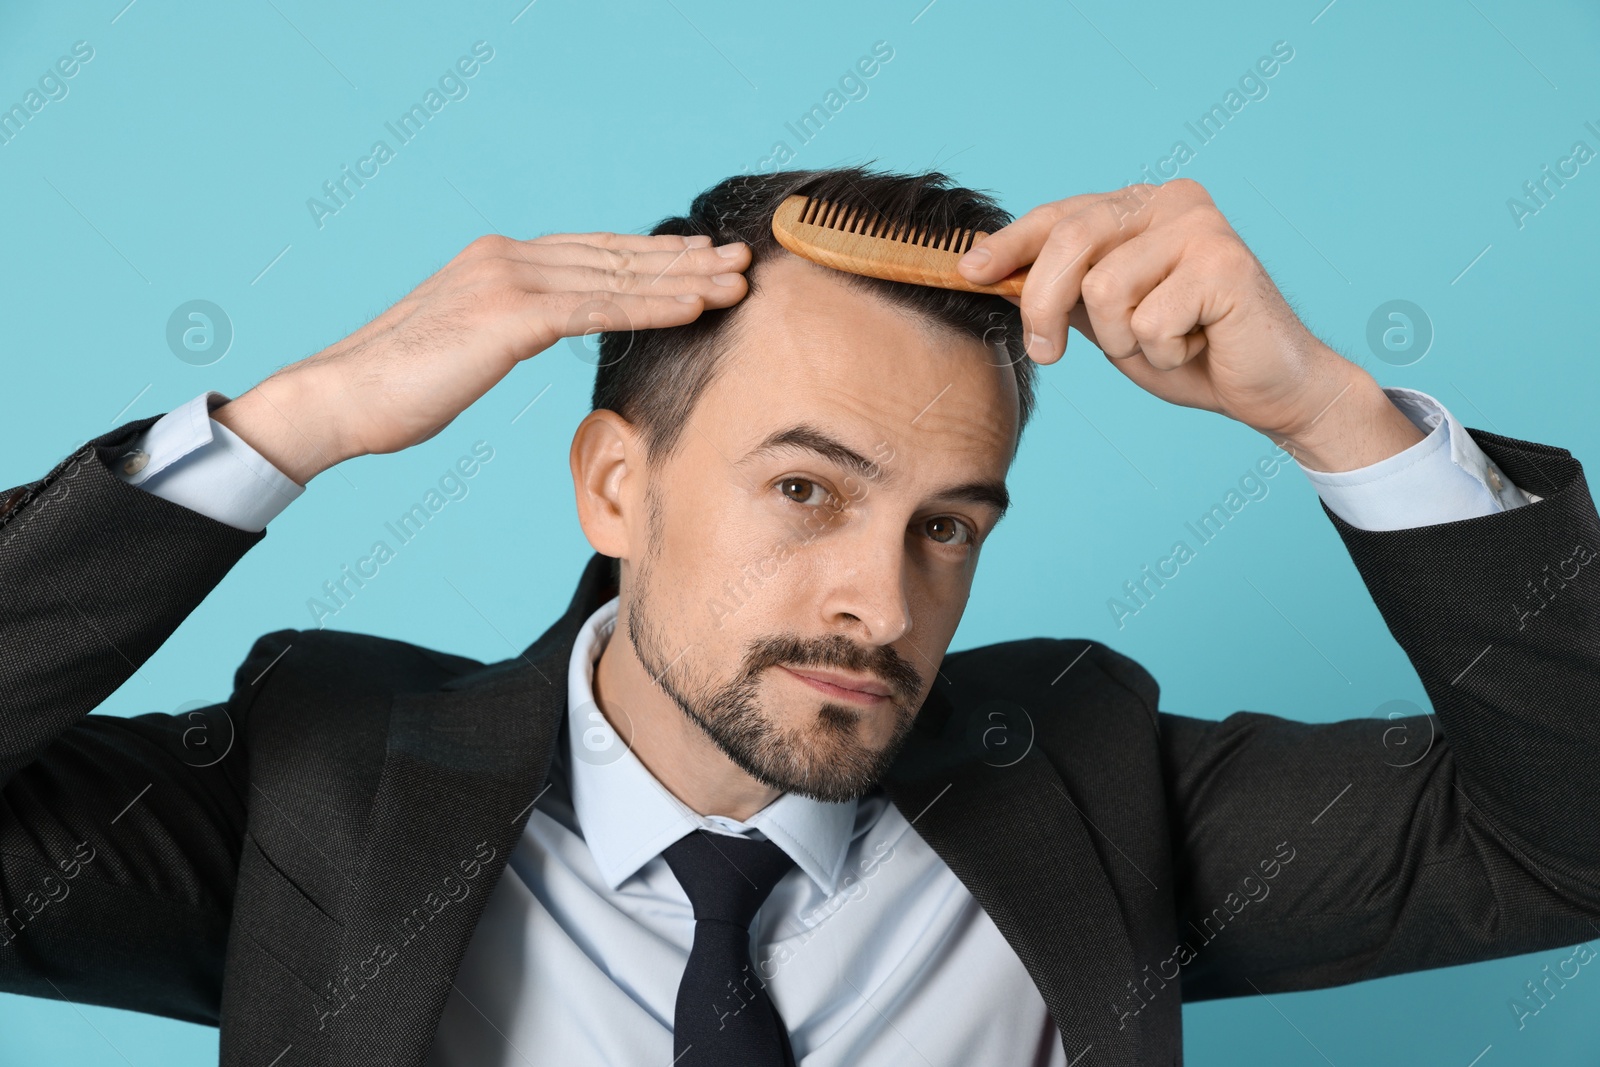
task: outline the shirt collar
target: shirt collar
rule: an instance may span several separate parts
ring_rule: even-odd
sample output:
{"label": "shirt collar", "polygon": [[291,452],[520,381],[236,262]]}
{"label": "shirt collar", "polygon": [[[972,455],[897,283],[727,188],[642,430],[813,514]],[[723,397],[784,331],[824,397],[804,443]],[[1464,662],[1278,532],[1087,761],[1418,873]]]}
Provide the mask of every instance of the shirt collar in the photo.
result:
{"label": "shirt collar", "polygon": [[581,832],[603,878],[613,890],[671,844],[697,827],[714,832],[744,832],[755,828],[780,846],[825,894],[834,894],[853,834],[857,802],[828,803],[786,792],[744,822],[721,816],[701,816],[675,797],[620,740],[593,700],[593,670],[614,629],[620,598],[614,597],[590,615],[577,635],[568,669],[568,763],[573,807]]}

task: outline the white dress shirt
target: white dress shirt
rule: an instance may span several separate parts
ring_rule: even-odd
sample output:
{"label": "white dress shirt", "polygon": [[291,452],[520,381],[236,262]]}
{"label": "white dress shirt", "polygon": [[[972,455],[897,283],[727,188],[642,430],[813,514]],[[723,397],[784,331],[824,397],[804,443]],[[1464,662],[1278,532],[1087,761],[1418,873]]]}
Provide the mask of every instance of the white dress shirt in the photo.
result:
{"label": "white dress shirt", "polygon": [[[540,798],[474,933],[428,1060],[430,1067],[509,1067],[530,1062],[573,1067],[673,1063],[674,1001],[695,934],[692,906],[660,852],[697,826],[716,833],[763,833],[797,862],[776,886],[752,923],[754,967],[787,1026],[797,1062],[811,1067],[914,1063],[1064,1065],[1059,1035],[1029,974],[982,908],[879,788],[848,803],[823,803],[784,793],[746,821],[700,816],[667,791],[615,734],[592,700],[593,665],[613,631],[619,602],[615,597],[587,619],[568,666],[568,718],[549,788]],[[707,1012],[739,1009],[731,992],[727,1004],[705,1004]]]}
{"label": "white dress shirt", "polygon": [[[544,790],[473,934],[429,1056],[432,1067],[505,1067],[534,1063],[671,1065],[674,1000],[693,939],[693,909],[660,852],[692,829],[770,837],[795,860],[751,924],[755,967],[789,1030],[797,1061],[807,1067],[925,1062],[1064,1066],[1067,1061],[1046,1006],[1019,959],[963,885],[877,787],[847,804],[827,804],[786,793],[746,821],[697,814],[672,795],[619,740],[592,700],[593,666],[614,629],[618,603],[614,597],[585,621],[569,660],[567,720]],[[1329,508],[1352,525],[1380,531],[1478,517],[1540,499],[1512,485],[1438,401],[1416,390],[1388,389],[1386,393],[1427,437],[1398,455],[1352,472],[1305,472]],[[229,430],[202,414],[228,399],[212,391],[172,410],[130,445],[119,472],[127,481],[240,529],[259,530],[303,491]]]}

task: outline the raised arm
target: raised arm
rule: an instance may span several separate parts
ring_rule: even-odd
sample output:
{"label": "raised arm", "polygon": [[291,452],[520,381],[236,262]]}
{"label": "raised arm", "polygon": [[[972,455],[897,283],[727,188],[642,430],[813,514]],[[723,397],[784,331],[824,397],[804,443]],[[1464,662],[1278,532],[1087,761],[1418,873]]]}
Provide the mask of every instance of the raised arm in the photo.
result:
{"label": "raised arm", "polygon": [[[1198,183],[1181,179],[1045,203],[975,245],[959,266],[972,282],[993,282],[1031,263],[1020,303],[1032,358],[1046,364],[1062,358],[1070,326],[1087,335],[1131,381],[1168,402],[1218,412],[1264,433],[1307,467],[1382,614],[1426,686],[1437,715],[1315,724],[1244,711],[1217,722],[1159,713],[1171,831],[1176,843],[1181,944],[1152,967],[1170,980],[1182,966],[1186,999],[1312,987],[1571,943],[1600,932],[1600,587],[1590,562],[1600,549],[1600,523],[1578,464],[1563,450],[1462,430],[1448,444],[1452,454],[1476,440],[1488,459],[1467,464],[1433,452],[1400,401],[1310,333]],[[1484,508],[1452,521],[1426,517],[1411,492],[1391,493],[1368,530],[1348,521],[1330,504],[1384,466],[1437,501],[1480,502]],[[1157,713],[1155,683],[1130,668],[1127,683]],[[1413,454],[1453,482],[1431,480]]]}
{"label": "raised arm", "polygon": [[1544,499],[1500,514],[1388,532],[1357,529],[1329,511],[1384,619],[1420,675],[1435,714],[1314,724],[1243,711],[1217,722],[1160,715],[1169,805],[1178,849],[1180,932],[1195,956],[1183,968],[1185,1000],[1317,987],[1575,944],[1600,934],[1600,582],[1591,571],[1600,547],[1600,521],[1580,466],[1565,451],[1476,431],[1472,435],[1502,471]]}
{"label": "raised arm", "polygon": [[[294,635],[286,630],[259,639],[237,672],[229,700],[183,715],[108,716],[92,713],[157,650],[244,553],[266,535],[256,522],[233,522],[216,500],[189,499],[140,470],[150,454],[135,452],[159,420],[132,421],[84,445],[42,478],[0,495],[0,783],[0,990],[122,1007],[200,1022],[215,1022],[236,877],[254,799],[247,754],[254,695]],[[282,370],[210,415],[298,485],[345,458],[402,449],[434,435],[516,366],[564,337],[600,329],[640,329],[689,322],[708,306],[727,306],[744,295],[748,248],[712,249],[704,238],[599,234],[477,240],[394,307],[355,334]]]}

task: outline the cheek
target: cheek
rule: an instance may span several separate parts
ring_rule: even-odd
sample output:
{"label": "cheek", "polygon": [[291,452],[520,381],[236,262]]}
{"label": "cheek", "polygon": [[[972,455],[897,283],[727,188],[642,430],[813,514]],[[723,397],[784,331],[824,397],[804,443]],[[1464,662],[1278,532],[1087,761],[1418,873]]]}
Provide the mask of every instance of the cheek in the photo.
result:
{"label": "cheek", "polygon": [[737,654],[739,643],[757,635],[797,630],[802,607],[795,599],[800,591],[812,587],[802,573],[805,566],[803,555],[781,545],[775,546],[763,538],[760,529],[744,530],[729,525],[715,531],[693,552],[692,571],[685,576],[684,591],[692,591],[692,625],[706,639],[722,645],[728,654]]}
{"label": "cheek", "polygon": [[757,633],[779,610],[773,597],[782,588],[793,588],[796,554],[786,550],[770,514],[764,514],[754,499],[721,485],[711,485],[695,492],[681,494],[675,504],[664,507],[651,582],[655,611],[663,623],[702,647],[704,663],[721,662],[738,652],[738,635]]}
{"label": "cheek", "polygon": [[[783,508],[780,501],[762,500],[757,489],[720,488],[723,495],[699,508],[680,512],[676,537],[685,585],[701,590],[703,596],[732,596],[754,609],[779,613],[787,607],[782,591],[808,587],[807,569],[817,565],[824,540],[804,522],[810,513],[798,507]],[[813,525],[824,533],[819,512]]]}
{"label": "cheek", "polygon": [[914,619],[913,630],[919,647],[946,648],[959,625],[969,599],[971,588],[971,570],[938,569],[930,580],[919,588],[911,590],[908,606]]}

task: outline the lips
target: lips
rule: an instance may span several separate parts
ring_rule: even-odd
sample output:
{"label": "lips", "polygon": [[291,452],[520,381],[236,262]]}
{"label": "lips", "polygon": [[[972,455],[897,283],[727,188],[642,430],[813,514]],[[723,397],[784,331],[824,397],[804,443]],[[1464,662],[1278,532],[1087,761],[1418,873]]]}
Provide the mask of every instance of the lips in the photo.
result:
{"label": "lips", "polygon": [[786,666],[782,668],[804,679],[820,683],[866,696],[883,698],[891,695],[891,689],[879,680],[871,678],[860,678],[836,672],[806,668],[794,668]]}

